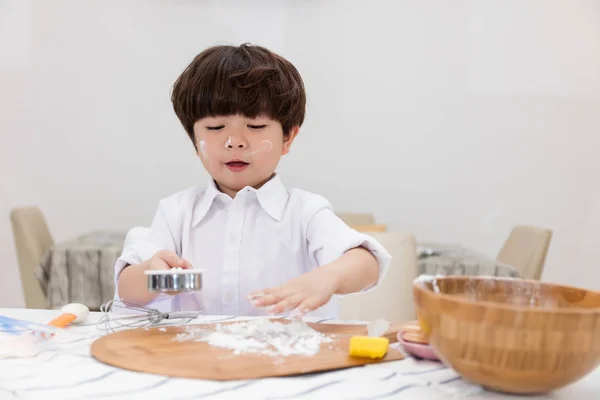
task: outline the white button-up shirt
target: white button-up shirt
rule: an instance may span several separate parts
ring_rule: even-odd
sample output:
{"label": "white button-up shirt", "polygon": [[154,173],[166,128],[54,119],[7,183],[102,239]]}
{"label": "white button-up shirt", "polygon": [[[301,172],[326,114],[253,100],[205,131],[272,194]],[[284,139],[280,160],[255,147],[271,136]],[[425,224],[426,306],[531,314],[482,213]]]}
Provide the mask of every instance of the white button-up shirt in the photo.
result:
{"label": "white button-up shirt", "polygon": [[[333,213],[331,204],[322,196],[297,189],[286,189],[277,174],[270,180],[258,190],[247,186],[233,198],[219,191],[212,179],[206,187],[193,187],[161,200],[148,237],[127,246],[115,264],[115,282],[117,286],[120,272],[129,264],[138,264],[150,258],[159,250],[166,249],[174,252],[191,263],[193,268],[204,269],[202,290],[198,292],[186,292],[175,295],[159,294],[148,306],[165,311],[200,310],[207,314],[220,315],[266,315],[266,309],[255,309],[247,299],[248,293],[280,285],[315,268],[332,262],[352,248],[362,246],[371,251],[379,263],[381,281],[392,257],[376,240],[349,227]],[[327,304],[310,314],[312,316],[337,317],[337,299],[335,295]],[[114,296],[118,300],[118,288]]]}

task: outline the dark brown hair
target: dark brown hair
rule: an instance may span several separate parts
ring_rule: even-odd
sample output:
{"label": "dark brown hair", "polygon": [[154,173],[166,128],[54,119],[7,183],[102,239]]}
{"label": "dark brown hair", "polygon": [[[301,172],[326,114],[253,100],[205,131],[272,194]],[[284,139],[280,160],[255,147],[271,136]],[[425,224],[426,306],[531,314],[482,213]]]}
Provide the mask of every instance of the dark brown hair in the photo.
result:
{"label": "dark brown hair", "polygon": [[216,116],[240,114],[250,118],[265,116],[278,121],[282,125],[284,136],[288,135],[293,127],[302,125],[305,114],[306,96],[302,79],[298,71],[289,61],[263,47],[246,44],[238,46],[215,46],[207,49],[197,55],[174,83],[171,99],[176,114],[191,140],[196,145],[193,127],[198,120],[208,116]]}

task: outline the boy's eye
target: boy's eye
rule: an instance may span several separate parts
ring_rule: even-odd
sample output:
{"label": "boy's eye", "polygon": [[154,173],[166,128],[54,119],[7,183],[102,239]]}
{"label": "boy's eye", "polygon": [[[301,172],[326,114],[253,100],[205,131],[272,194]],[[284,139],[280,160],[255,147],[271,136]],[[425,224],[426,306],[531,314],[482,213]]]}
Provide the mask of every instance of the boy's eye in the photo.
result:
{"label": "boy's eye", "polygon": [[266,124],[261,124],[263,125],[248,125],[249,128],[254,129],[261,129],[266,127]]}
{"label": "boy's eye", "polygon": [[207,126],[206,128],[209,130],[219,130],[225,127],[222,125],[219,126]]}

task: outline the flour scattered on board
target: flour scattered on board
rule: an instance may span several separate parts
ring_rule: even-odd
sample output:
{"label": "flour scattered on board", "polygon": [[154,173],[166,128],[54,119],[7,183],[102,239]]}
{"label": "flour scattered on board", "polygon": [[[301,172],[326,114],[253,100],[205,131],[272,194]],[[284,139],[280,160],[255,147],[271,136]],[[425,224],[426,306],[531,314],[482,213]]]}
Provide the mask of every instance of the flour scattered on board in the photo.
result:
{"label": "flour scattered on board", "polygon": [[321,344],[335,342],[332,338],[314,330],[302,322],[294,320],[288,324],[274,322],[267,319],[259,319],[235,323],[217,324],[214,331],[201,327],[188,326],[184,332],[175,336],[173,340],[182,342],[189,341],[199,341],[208,343],[212,346],[233,350],[234,354],[255,353],[276,356],[300,355],[311,356],[315,354],[320,350]]}

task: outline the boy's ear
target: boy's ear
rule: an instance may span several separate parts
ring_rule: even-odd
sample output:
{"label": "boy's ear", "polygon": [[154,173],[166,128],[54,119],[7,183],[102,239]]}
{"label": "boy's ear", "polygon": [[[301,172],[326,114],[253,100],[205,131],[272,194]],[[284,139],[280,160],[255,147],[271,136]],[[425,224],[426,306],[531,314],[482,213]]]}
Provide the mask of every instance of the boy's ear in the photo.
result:
{"label": "boy's ear", "polygon": [[298,126],[294,126],[290,131],[287,137],[285,139],[284,137],[283,145],[283,149],[282,154],[284,155],[288,153],[289,153],[291,145],[294,140],[299,133],[300,127]]}

